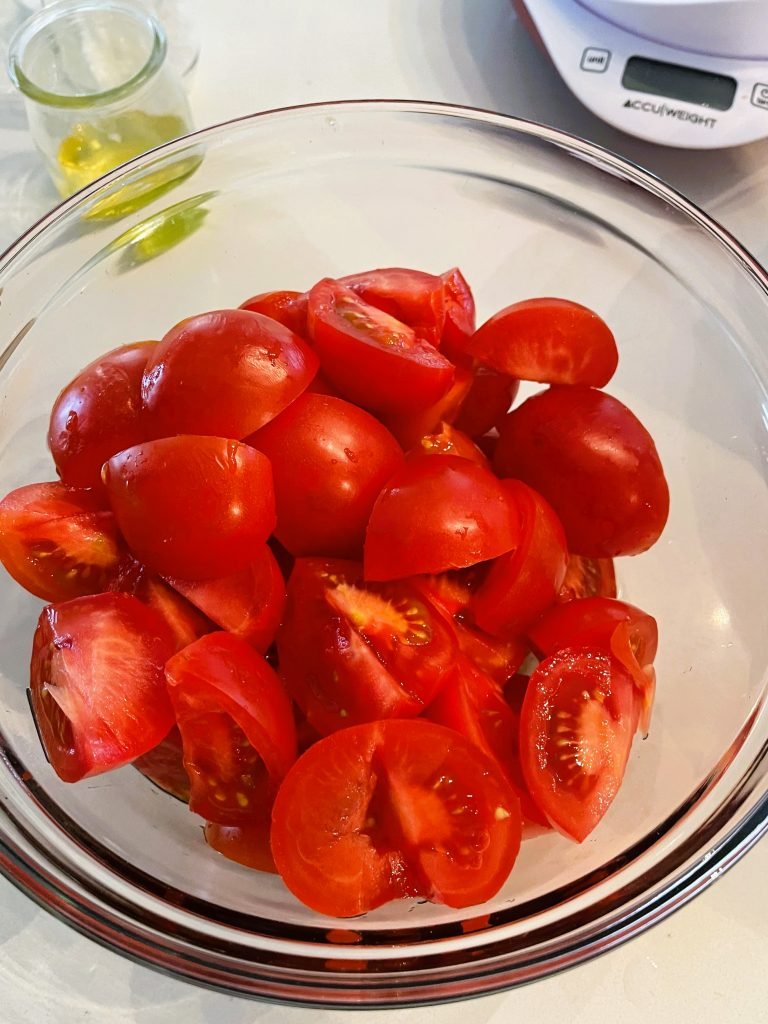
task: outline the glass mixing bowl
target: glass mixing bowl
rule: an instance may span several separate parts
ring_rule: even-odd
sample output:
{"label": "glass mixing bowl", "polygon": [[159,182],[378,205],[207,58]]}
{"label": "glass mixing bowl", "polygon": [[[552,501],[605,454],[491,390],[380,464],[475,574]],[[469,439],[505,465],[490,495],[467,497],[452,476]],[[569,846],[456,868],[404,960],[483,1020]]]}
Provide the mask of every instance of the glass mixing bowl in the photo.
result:
{"label": "glass mixing bowl", "polygon": [[[508,883],[489,904],[462,912],[414,901],[391,904],[352,922],[321,918],[295,902],[278,878],[247,871],[213,853],[203,842],[200,821],[131,768],[68,786],[45,763],[24,695],[37,602],[2,575],[0,590],[0,868],[28,894],[90,937],[143,962],[230,991],[316,1005],[384,1005],[449,1000],[530,981],[605,951],[674,911],[729,866],[765,831],[768,812],[765,573],[768,562],[766,387],[768,380],[768,277],[752,258],[703,213],[649,174],[586,142],[543,127],[488,113],[430,104],[361,102],[273,111],[216,127],[158,149],[64,203],[17,243],[0,264],[0,491],[54,475],[45,444],[48,411],[58,390],[89,360],[120,343],[155,337],[187,314],[238,303],[255,291],[306,287],[320,277],[398,264],[439,272],[458,263],[475,289],[480,318],[513,301],[535,295],[563,295],[599,310],[617,334],[622,362],[609,390],[631,406],[655,437],[670,480],[672,511],[663,539],[647,554],[617,564],[623,595],[654,613],[661,629],[657,704],[650,736],[635,743],[623,789],[600,827],[580,847],[552,833],[527,841]],[[100,219],[111,194],[179,159],[202,158],[197,171],[172,193],[117,223]]]}

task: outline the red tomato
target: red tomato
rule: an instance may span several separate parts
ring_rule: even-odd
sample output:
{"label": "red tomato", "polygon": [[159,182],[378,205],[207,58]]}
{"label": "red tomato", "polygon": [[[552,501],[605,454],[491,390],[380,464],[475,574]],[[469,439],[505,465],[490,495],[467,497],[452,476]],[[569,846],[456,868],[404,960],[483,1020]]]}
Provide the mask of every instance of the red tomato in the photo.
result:
{"label": "red tomato", "polygon": [[386,423],[405,450],[417,444],[421,437],[438,429],[443,422],[452,423],[457,416],[472,385],[473,376],[469,370],[456,366],[453,383],[447,392],[435,403],[427,408],[411,414],[386,418]]}
{"label": "red tomato", "polygon": [[596,389],[581,387],[557,387],[535,395],[509,414],[501,427],[493,464],[500,475],[517,477],[536,489],[550,502],[563,523],[571,552],[593,558],[642,553],[658,539],[668,517],[669,491],[653,440],[637,418],[620,401]]}
{"label": "red tomato", "polygon": [[533,646],[543,657],[566,647],[589,646],[611,652],[633,678],[641,700],[641,719],[639,726],[644,733],[648,729],[655,691],[655,675],[653,664],[658,644],[658,632],[656,619],[636,607],[608,597],[590,597],[554,606],[529,628],[528,634]]}
{"label": "red tomato", "polygon": [[305,390],[318,368],[317,358],[304,340],[278,322],[261,314],[240,309],[228,309],[201,314],[184,320],[169,331],[156,348],[146,367],[142,389],[143,398],[155,437],[186,433],[242,439],[257,430],[276,416]]}
{"label": "red tomato", "polygon": [[494,896],[508,876],[519,850],[521,827],[519,802],[494,761],[456,732],[423,720],[376,722],[344,730],[313,745],[294,765],[279,791],[273,809],[271,843],[274,860],[287,887],[312,910],[339,918],[359,915],[399,896],[420,896],[458,908],[480,903]]}
{"label": "red tomato", "polygon": [[522,636],[503,639],[491,636],[474,626],[468,618],[471,596],[479,581],[467,581],[464,573],[414,577],[410,582],[435,606],[451,620],[461,653],[466,656],[479,671],[491,679],[499,690],[515,674],[530,650],[527,642]]}
{"label": "red tomato", "polygon": [[304,339],[307,335],[307,316],[308,294],[289,290],[262,293],[252,297],[240,305],[241,309],[259,313],[279,322]]}
{"label": "red tomato", "polygon": [[523,772],[529,791],[554,828],[580,842],[592,832],[615,797],[623,777],[637,723],[638,707],[632,679],[617,660],[598,647],[565,648],[542,661],[531,676],[522,705],[520,728],[520,747]]}
{"label": "red tomato", "polygon": [[145,366],[158,343],[147,341],[124,346],[107,353],[88,365],[63,389],[53,406],[49,425],[48,442],[58,474],[64,483],[72,487],[101,488],[101,466],[114,454],[146,439],[147,432],[142,413],[141,384]]}
{"label": "red tomato", "polygon": [[365,579],[388,580],[420,574],[432,574],[472,565],[504,554],[516,545],[518,537],[516,515],[501,484],[487,469],[451,454],[440,457],[411,459],[391,478],[374,505],[367,530],[364,553]]}
{"label": "red tomato", "polygon": [[0,503],[0,560],[16,582],[36,596],[46,601],[62,601],[103,591],[108,587],[118,567],[122,554],[118,532],[112,513],[104,510],[104,494],[91,490],[72,490],[57,482],[26,485],[9,493]]}
{"label": "red tomato", "polygon": [[323,734],[348,726],[381,718],[414,717],[429,704],[452,669],[457,652],[455,635],[443,618],[406,581],[388,585],[362,584],[360,564],[336,560],[298,559],[289,582],[286,615],[277,637],[279,667],[290,693],[314,729]]}
{"label": "red tomato", "polygon": [[556,600],[564,578],[568,557],[565,537],[561,523],[550,505],[536,492],[519,481],[505,480],[502,484],[520,517],[519,542],[516,549],[496,559],[471,600],[471,610],[476,623],[487,632],[503,636],[517,636],[548,607]]}
{"label": "red tomato", "polygon": [[190,809],[209,820],[224,824],[238,824],[257,818],[296,757],[296,734],[291,703],[277,674],[246,641],[229,633],[209,633],[172,657],[166,666],[167,685],[182,738],[184,762],[190,781]]}
{"label": "red tomato", "polygon": [[443,285],[445,308],[445,320],[443,330],[443,342],[451,348],[466,351],[467,343],[475,330],[475,303],[470,287],[459,269],[454,268],[440,275]]}
{"label": "red tomato", "polygon": [[562,603],[580,598],[598,596],[614,598],[618,595],[613,560],[609,558],[595,559],[570,554],[565,576],[558,599]]}
{"label": "red tomato", "polygon": [[567,300],[552,298],[536,298],[513,304],[498,312],[479,328],[471,339],[470,350],[477,360],[500,373],[524,380],[560,384],[576,384],[604,387],[612,377],[618,364],[618,354],[613,334],[601,318],[585,307]]}
{"label": "red tomato", "polygon": [[468,436],[447,423],[443,421],[438,432],[422,436],[409,454],[409,457],[437,455],[453,455],[470,460],[490,471],[491,467],[489,462],[485,455],[472,441]]}
{"label": "red tomato", "polygon": [[270,831],[271,819],[269,813],[265,812],[264,816],[238,825],[224,825],[213,822],[206,822],[204,833],[207,844],[222,855],[235,862],[255,870],[276,874],[277,870],[275,866],[270,847]]}
{"label": "red tomato", "polygon": [[119,528],[136,558],[160,575],[189,579],[208,579],[228,575],[244,568],[256,557],[276,522],[271,468],[267,457],[249,446],[233,440],[203,436],[183,435],[151,441],[132,447],[111,458],[105,466],[104,480]]}
{"label": "red tomato", "polygon": [[446,305],[443,282],[440,277],[420,271],[401,268],[387,268],[374,270],[346,276],[338,279],[339,283],[355,292],[366,302],[412,328],[417,336],[435,346],[439,346],[446,313]]}
{"label": "red tomato", "polygon": [[154,748],[136,759],[132,766],[163,791],[185,803],[189,801],[189,779],[183,764],[182,741],[178,728],[174,725],[166,737]]}
{"label": "red tomato", "polygon": [[360,557],[368,521],[374,503],[383,486],[404,461],[402,451],[390,432],[370,414],[341,399],[317,394],[305,394],[298,399],[278,417],[247,441],[269,457],[274,475],[277,513],[276,538],[294,555],[324,555],[338,557]]}
{"label": "red tomato", "polygon": [[344,397],[371,411],[392,415],[413,412],[433,405],[447,392],[453,382],[454,366],[428,343],[418,338],[413,330],[388,314],[363,301],[355,292],[330,279],[323,279],[310,290],[308,319],[309,331],[326,376]]}
{"label": "red tomato", "polygon": [[231,576],[204,581],[189,581],[173,577],[166,580],[171,586],[221,628],[243,638],[263,654],[272,643],[281,620],[285,604],[285,584],[281,570],[270,548],[265,544],[260,548],[256,557],[250,565]]}
{"label": "red tomato", "polygon": [[174,651],[180,650],[214,628],[212,623],[178,593],[173,590],[134,559],[127,557],[121,565],[116,578],[110,586],[111,590],[131,594],[156,611],[164,620],[174,639]]}
{"label": "red tomato", "polygon": [[62,780],[72,782],[123,766],[156,746],[170,731],[175,717],[165,687],[163,667],[175,648],[172,637],[160,616],[135,598],[126,594],[104,593],[49,606],[42,610],[35,635],[31,665],[31,703],[39,735],[49,762]]}
{"label": "red tomato", "polygon": [[479,438],[500,423],[511,407],[519,389],[519,381],[478,365],[474,371],[470,388],[455,421],[455,426],[472,438]]}

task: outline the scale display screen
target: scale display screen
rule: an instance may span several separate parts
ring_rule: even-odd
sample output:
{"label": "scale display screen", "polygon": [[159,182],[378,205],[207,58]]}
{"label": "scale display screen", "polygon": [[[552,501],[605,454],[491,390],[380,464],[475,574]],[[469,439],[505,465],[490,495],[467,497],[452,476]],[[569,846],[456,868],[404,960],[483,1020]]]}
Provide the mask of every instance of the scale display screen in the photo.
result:
{"label": "scale display screen", "polygon": [[622,78],[624,88],[670,99],[688,102],[722,111],[730,109],[735,98],[737,83],[732,77],[642,57],[634,56],[628,59]]}

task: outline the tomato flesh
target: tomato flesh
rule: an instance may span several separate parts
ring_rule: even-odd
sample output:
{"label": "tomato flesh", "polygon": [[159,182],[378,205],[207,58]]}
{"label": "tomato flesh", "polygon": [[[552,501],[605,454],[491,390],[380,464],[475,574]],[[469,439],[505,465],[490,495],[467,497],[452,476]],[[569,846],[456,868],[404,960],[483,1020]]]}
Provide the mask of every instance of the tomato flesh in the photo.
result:
{"label": "tomato flesh", "polygon": [[442,342],[452,349],[465,350],[468,342],[475,330],[475,302],[469,285],[460,270],[456,267],[441,274],[444,292],[445,314]]}
{"label": "tomato flesh", "polygon": [[156,611],[165,622],[173,637],[176,651],[180,650],[214,628],[212,623],[184,598],[134,559],[127,557],[121,564],[118,574],[109,588],[114,591],[131,594]]}
{"label": "tomato flesh", "polygon": [[468,436],[446,422],[441,422],[439,432],[424,435],[409,453],[409,457],[435,455],[453,455],[467,459],[489,470],[490,464],[486,456]]}
{"label": "tomato flesh", "polygon": [[174,641],[162,617],[130,595],[105,593],[48,606],[42,610],[35,635],[30,673],[30,699],[37,726],[49,762],[63,781],[72,782],[123,766],[156,746],[167,734],[175,721],[163,678],[163,666],[174,650]]}
{"label": "tomato flesh", "polygon": [[166,737],[156,746],[133,761],[133,767],[163,791],[185,803],[189,801],[189,780],[183,762],[183,752],[181,735],[175,724]]}
{"label": "tomato flesh", "polygon": [[516,398],[519,388],[519,381],[478,365],[473,372],[470,387],[455,421],[456,427],[472,438],[479,438],[500,424]]}
{"label": "tomato flesh", "polygon": [[522,705],[520,727],[520,744],[523,774],[531,795],[554,828],[579,842],[583,841],[601,820],[614,798],[622,781],[638,719],[638,704],[632,679],[620,663],[603,650],[591,647],[573,647],[559,651],[542,661],[531,676]]}
{"label": "tomato flesh", "polygon": [[276,874],[277,870],[272,856],[270,844],[270,831],[271,821],[269,812],[265,811],[264,815],[254,820],[235,825],[223,825],[216,822],[207,822],[204,829],[205,840],[210,847],[229,859],[246,867],[259,871]]}
{"label": "tomato flesh", "polygon": [[446,304],[443,282],[440,277],[420,271],[401,268],[390,268],[370,271],[346,276],[339,279],[339,283],[355,292],[366,302],[412,328],[417,336],[435,346],[439,346],[446,314]]}
{"label": "tomato flesh", "polygon": [[576,555],[570,555],[566,569],[566,574],[558,598],[563,603],[581,598],[597,596],[617,598],[617,585],[613,560],[609,558],[594,559]]}
{"label": "tomato flesh", "polygon": [[356,916],[399,896],[418,896],[459,908],[483,902],[495,894],[508,876],[520,846],[521,822],[518,800],[495,763],[456,732],[423,720],[377,722],[346,729],[318,742],[295,763],[279,791],[273,808],[271,841],[274,860],[287,886],[298,898],[319,913],[341,917]]}
{"label": "tomato flesh", "polygon": [[105,508],[104,496],[95,490],[70,489],[57,482],[25,485],[9,493],[0,503],[0,560],[11,576],[29,592],[45,601],[64,601],[106,590],[118,569],[123,552],[113,514]]}
{"label": "tomato flesh", "polygon": [[429,434],[439,429],[442,423],[452,423],[459,414],[472,386],[473,377],[470,371],[458,366],[455,370],[453,383],[441,398],[431,405],[414,413],[384,418],[387,425],[404,449],[412,448],[425,434]]}
{"label": "tomato flesh", "polygon": [[262,314],[282,324],[301,337],[306,338],[308,333],[307,324],[307,317],[308,297],[306,293],[289,290],[279,290],[256,295],[242,303],[239,308],[245,310]]}

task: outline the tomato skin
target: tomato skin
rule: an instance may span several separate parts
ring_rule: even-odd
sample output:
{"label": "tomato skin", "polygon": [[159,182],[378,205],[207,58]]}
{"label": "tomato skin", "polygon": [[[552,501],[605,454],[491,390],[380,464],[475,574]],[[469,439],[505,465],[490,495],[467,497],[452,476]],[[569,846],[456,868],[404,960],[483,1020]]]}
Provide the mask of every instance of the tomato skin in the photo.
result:
{"label": "tomato skin", "polygon": [[296,734],[291,703],[277,674],[246,641],[229,633],[209,633],[169,659],[165,669],[168,690],[182,738],[184,762],[190,781],[190,809],[209,820],[224,824],[240,824],[258,817],[296,757]]}
{"label": "tomato skin", "polygon": [[440,426],[439,432],[428,434],[421,437],[418,442],[409,453],[408,458],[437,455],[453,455],[467,459],[490,471],[490,463],[486,456],[468,436],[444,421]]}
{"label": "tomato skin", "polygon": [[277,513],[276,537],[292,555],[322,555],[347,558],[361,557],[367,523],[374,503],[383,486],[403,462],[402,450],[387,428],[367,412],[341,399],[317,394],[302,395],[278,417],[247,441],[269,457],[274,475]]}
{"label": "tomato skin", "polygon": [[183,764],[182,740],[178,728],[174,725],[166,737],[156,746],[133,761],[133,767],[160,789],[185,803],[189,801],[189,780]]}
{"label": "tomato skin", "polygon": [[151,340],[123,346],[107,353],[89,364],[63,389],[54,403],[49,424],[48,443],[59,477],[67,486],[82,488],[101,488],[101,466],[114,454],[146,439],[148,435],[143,413],[141,387],[144,369],[157,344]]}
{"label": "tomato skin", "polygon": [[632,680],[621,664],[607,652],[588,646],[565,648],[542,661],[531,676],[522,704],[520,726],[520,745],[523,774],[530,793],[553,827],[581,843],[600,821],[617,793],[623,777],[637,723],[638,705]]}
{"label": "tomato skin", "polygon": [[385,422],[404,449],[410,449],[426,434],[435,433],[443,422],[452,423],[459,414],[462,405],[472,386],[473,376],[469,370],[456,366],[453,384],[439,400],[429,407],[410,414],[391,417],[385,417]]}
{"label": "tomato skin", "polygon": [[505,480],[501,482],[520,517],[520,540],[516,549],[496,559],[471,600],[471,612],[477,625],[491,634],[503,636],[518,636],[556,600],[565,575],[568,553],[563,528],[553,509],[538,493],[519,481]]}
{"label": "tomato skin", "polygon": [[306,389],[318,369],[317,357],[304,340],[280,323],[261,314],[241,309],[229,309],[204,313],[184,320],[171,329],[157,346],[147,364],[142,385],[142,396],[154,438],[178,434],[202,434],[243,439],[274,418]]}
{"label": "tomato skin", "polygon": [[136,557],[157,574],[194,580],[221,577],[241,570],[251,562],[275,525],[274,491],[269,460],[250,446],[228,439],[203,436],[181,435],[147,442],[119,453],[105,464],[104,481],[120,531]]}
{"label": "tomato skin", "polygon": [[161,617],[129,594],[103,593],[45,607],[40,616],[34,639],[30,673],[30,700],[38,731],[48,760],[62,781],[72,782],[120,767],[155,747],[170,731],[174,718],[164,683],[163,666],[174,650],[174,640]]}
{"label": "tomato skin", "polygon": [[470,351],[479,362],[502,374],[519,379],[547,383],[604,387],[612,377],[618,364],[618,353],[612,332],[598,315],[580,304],[558,298],[535,298],[513,304],[496,313],[477,330],[470,342]]}
{"label": "tomato skin", "polygon": [[343,397],[370,411],[386,415],[398,415],[417,411],[435,404],[450,389],[454,374],[453,365],[428,343],[418,338],[411,328],[364,301],[351,290],[329,278],[316,283],[309,293],[308,325],[311,338],[319,356],[323,372]]}
{"label": "tomato skin", "polygon": [[243,638],[259,652],[264,653],[272,644],[284,610],[286,594],[284,578],[276,559],[270,548],[265,543],[248,566],[233,575],[204,581],[193,581],[170,577],[165,580],[168,584],[220,628]]}
{"label": "tomato skin", "polygon": [[287,290],[279,290],[256,295],[243,302],[238,308],[262,314],[282,324],[300,337],[305,339],[308,333],[307,324],[307,317],[308,295],[297,291]]}
{"label": "tomato skin", "polygon": [[474,371],[470,388],[455,421],[455,426],[473,439],[479,438],[498,425],[512,406],[519,389],[519,380],[498,373],[482,366],[477,366]]}
{"label": "tomato skin", "polygon": [[619,600],[598,596],[585,598],[554,606],[529,628],[528,634],[534,648],[540,656],[546,656],[566,647],[583,646],[597,647],[612,654],[624,667],[635,683],[641,702],[641,719],[639,724],[640,730],[647,733],[655,692],[655,674],[652,666],[658,648],[658,630],[656,620],[640,609]]}
{"label": "tomato skin", "polygon": [[271,841],[274,860],[286,885],[301,901],[319,913],[340,917],[356,916],[399,896],[420,896],[455,907],[469,906],[491,898],[507,878],[519,850],[521,823],[518,800],[495,763],[455,731],[423,720],[403,721],[393,720],[349,728],[324,739],[305,752],[290,771],[278,793],[273,810]]}
{"label": "tomato skin", "polygon": [[518,532],[515,514],[499,481],[483,467],[453,455],[445,455],[439,458],[418,458],[410,460],[391,478],[374,505],[367,529],[364,553],[365,578],[371,580],[388,580],[423,574],[434,574],[475,564],[505,553],[516,545]]}
{"label": "tomato skin", "polygon": [[204,830],[205,840],[210,847],[229,859],[244,866],[259,871],[276,874],[277,870],[272,855],[269,841],[271,820],[269,814],[265,812],[264,816],[238,825],[224,825],[214,822],[207,822]]}
{"label": "tomato skin", "polygon": [[445,308],[445,319],[442,340],[448,347],[461,351],[466,351],[466,345],[475,330],[475,301],[468,283],[459,269],[456,267],[440,275],[443,284]]}
{"label": "tomato skin", "polygon": [[617,598],[617,585],[613,560],[609,558],[593,559],[570,554],[564,580],[557,600],[562,603],[582,598],[595,596],[613,598]]}
{"label": "tomato skin", "polygon": [[571,553],[598,559],[644,552],[659,538],[668,517],[669,491],[653,440],[637,418],[617,399],[589,387],[552,388],[533,396],[508,415],[501,427],[493,464],[499,475],[519,478],[537,490],[552,505],[563,523]]}
{"label": "tomato skin", "polygon": [[405,581],[390,585],[364,585],[359,563],[327,559],[297,559],[289,582],[286,612],[277,637],[279,669],[289,691],[313,729],[324,735],[345,727],[384,718],[415,717],[429,704],[453,668],[457,651],[455,634],[445,620]]}
{"label": "tomato skin", "polygon": [[118,569],[123,551],[114,516],[105,508],[106,500],[104,494],[92,489],[71,489],[58,482],[25,485],[11,492],[0,501],[0,560],[14,580],[35,596],[50,602],[64,601],[106,590]]}
{"label": "tomato skin", "polygon": [[386,268],[349,275],[338,279],[339,283],[355,292],[366,302],[412,328],[417,336],[435,346],[439,346],[446,314],[446,305],[443,282],[440,277],[421,271],[402,268]]}

